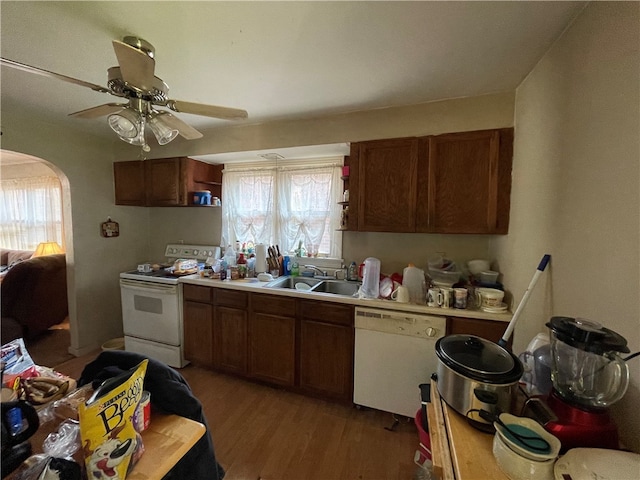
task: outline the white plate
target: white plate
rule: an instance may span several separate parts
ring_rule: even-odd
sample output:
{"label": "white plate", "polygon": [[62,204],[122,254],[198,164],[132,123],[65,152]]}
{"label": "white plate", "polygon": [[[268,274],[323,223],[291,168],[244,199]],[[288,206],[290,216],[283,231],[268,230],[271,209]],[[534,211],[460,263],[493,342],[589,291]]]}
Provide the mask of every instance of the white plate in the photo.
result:
{"label": "white plate", "polygon": [[311,289],[311,286],[307,284],[302,282],[299,282],[295,284],[295,289],[298,290],[307,291]]}
{"label": "white plate", "polygon": [[574,448],[558,459],[554,466],[554,479],[561,480],[568,478],[575,480],[614,479],[637,479],[640,471],[640,454],[616,450],[592,448]]}

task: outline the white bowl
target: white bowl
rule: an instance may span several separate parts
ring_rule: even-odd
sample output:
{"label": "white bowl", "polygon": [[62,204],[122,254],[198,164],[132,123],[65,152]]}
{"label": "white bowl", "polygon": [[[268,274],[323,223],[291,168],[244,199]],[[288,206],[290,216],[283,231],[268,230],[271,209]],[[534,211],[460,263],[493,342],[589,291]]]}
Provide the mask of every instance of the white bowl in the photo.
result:
{"label": "white bowl", "polygon": [[522,456],[535,461],[544,461],[557,458],[561,447],[561,443],[559,439],[544,429],[538,422],[533,419],[525,417],[519,417],[506,413],[502,413],[499,417],[502,423],[509,427],[513,425],[523,427],[531,431],[547,442],[550,447],[549,452],[545,453],[541,453],[527,448],[526,446],[509,436],[505,428],[497,422],[493,423],[496,429],[496,433],[500,436],[502,441],[512,450]]}
{"label": "white bowl", "polygon": [[548,480],[554,478],[554,468],[555,458],[544,461],[536,461],[522,456],[510,449],[503,441],[500,435],[496,432],[493,442],[493,454],[499,467],[507,476],[511,480]]}
{"label": "white bowl", "polygon": [[467,262],[467,266],[471,274],[475,275],[479,275],[483,271],[490,271],[490,263],[488,260],[480,259],[474,259],[476,260],[471,260]]}

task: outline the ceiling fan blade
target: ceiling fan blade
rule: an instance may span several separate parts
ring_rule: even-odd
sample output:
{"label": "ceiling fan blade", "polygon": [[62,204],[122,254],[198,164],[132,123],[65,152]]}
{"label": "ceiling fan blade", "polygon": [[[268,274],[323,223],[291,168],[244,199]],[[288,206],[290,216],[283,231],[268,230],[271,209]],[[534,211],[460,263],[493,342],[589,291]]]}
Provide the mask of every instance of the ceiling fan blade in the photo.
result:
{"label": "ceiling fan blade", "polygon": [[151,91],[154,84],[154,78],[155,60],[142,51],[123,42],[114,39],[112,42],[119,65],[123,80],[129,85],[145,92]]}
{"label": "ceiling fan blade", "polygon": [[176,129],[180,135],[184,138],[188,140],[198,139],[203,137],[203,134],[183,121],[177,117],[168,112],[164,112],[162,116],[163,121],[172,128]]}
{"label": "ceiling fan blade", "polygon": [[248,113],[244,110],[231,108],[197,103],[174,100],[167,100],[167,107],[177,112],[187,113],[216,118],[232,120],[238,120],[248,118]]}
{"label": "ceiling fan blade", "polygon": [[110,90],[105,87],[71,77],[28,65],[8,59],[0,57],[0,65],[5,66],[24,71],[60,80],[77,85],[83,86],[102,93],[111,93]]}
{"label": "ceiling fan blade", "polygon": [[86,119],[92,119],[111,114],[119,111],[128,105],[126,104],[109,103],[79,111],[69,114],[69,116]]}

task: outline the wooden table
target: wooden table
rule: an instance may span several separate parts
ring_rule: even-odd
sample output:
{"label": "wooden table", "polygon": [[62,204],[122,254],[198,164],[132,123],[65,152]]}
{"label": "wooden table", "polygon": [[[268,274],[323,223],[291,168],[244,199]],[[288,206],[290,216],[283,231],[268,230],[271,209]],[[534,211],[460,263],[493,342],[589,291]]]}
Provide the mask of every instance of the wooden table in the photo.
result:
{"label": "wooden table", "polygon": [[142,433],[145,452],[129,475],[127,475],[127,480],[147,480],[160,479],[169,472],[174,465],[178,462],[205,433],[205,426],[198,422],[176,415],[165,415],[154,413],[151,418],[149,428]]}
{"label": "wooden table", "polygon": [[467,422],[466,418],[449,407],[441,398],[437,389],[437,383],[432,380],[431,385],[431,403],[427,404],[428,423],[431,443],[433,470],[436,477],[445,480],[472,480],[477,479],[508,480],[507,476],[502,472],[493,455],[492,447],[494,435],[483,432],[473,427]]}
{"label": "wooden table", "polygon": [[[159,480],[168,473],[171,469],[191,448],[204,434],[206,430],[203,424],[177,415],[169,414],[160,414],[153,411],[149,428],[142,433],[142,437],[145,451],[140,459],[128,476],[126,480]],[[48,434],[57,430],[59,422],[51,421],[42,425],[36,433],[30,439],[34,454],[42,452],[42,444]],[[9,478],[13,478],[20,469],[19,467]],[[74,454],[76,461],[80,461]]]}

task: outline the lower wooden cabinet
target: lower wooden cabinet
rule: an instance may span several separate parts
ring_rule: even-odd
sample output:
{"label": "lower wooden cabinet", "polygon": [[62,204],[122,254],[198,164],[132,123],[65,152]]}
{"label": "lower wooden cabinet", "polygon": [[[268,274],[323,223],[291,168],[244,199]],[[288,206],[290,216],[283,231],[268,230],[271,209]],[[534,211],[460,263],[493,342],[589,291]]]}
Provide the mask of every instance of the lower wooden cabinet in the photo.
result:
{"label": "lower wooden cabinet", "polygon": [[305,300],[300,300],[298,305],[300,321],[299,350],[299,387],[305,392],[345,402],[353,402],[353,367],[354,345],[354,329],[353,325],[354,311],[352,306],[321,301]]}
{"label": "lower wooden cabinet", "polygon": [[288,386],[293,386],[295,379],[295,318],[261,313],[254,313],[250,322],[250,355],[249,375],[254,378],[276,384]]}
{"label": "lower wooden cabinet", "polygon": [[300,326],[300,377],[299,386],[305,392],[345,402],[351,402],[353,398],[353,359],[354,335],[352,327],[302,319]]}
{"label": "lower wooden cabinet", "polygon": [[208,287],[185,284],[183,287],[184,302],[183,307],[183,322],[184,352],[185,358],[194,364],[209,367],[213,366],[213,319],[212,290]]}
{"label": "lower wooden cabinet", "polygon": [[184,349],[184,354],[186,359],[195,364],[209,367],[213,365],[213,305],[191,301],[185,301],[183,307]]}
{"label": "lower wooden cabinet", "polygon": [[249,324],[249,376],[256,379],[283,386],[294,386],[295,382],[296,347],[296,299],[289,297],[252,293]]}
{"label": "lower wooden cabinet", "polygon": [[186,359],[194,363],[319,397],[350,403],[353,395],[353,361],[354,335],[352,306],[322,301],[311,301],[276,295],[244,292],[236,290],[187,285],[184,290],[184,339]]}
{"label": "lower wooden cabinet", "polygon": [[[447,317],[447,335],[460,334],[468,334],[480,337],[497,343],[502,337],[508,325],[508,322],[499,322],[491,320],[476,319],[455,317]],[[509,346],[511,346],[513,335],[509,341]]]}
{"label": "lower wooden cabinet", "polygon": [[247,329],[248,315],[246,310],[221,306],[216,306],[214,313],[214,366],[219,369],[232,373],[244,375],[247,373]]}

